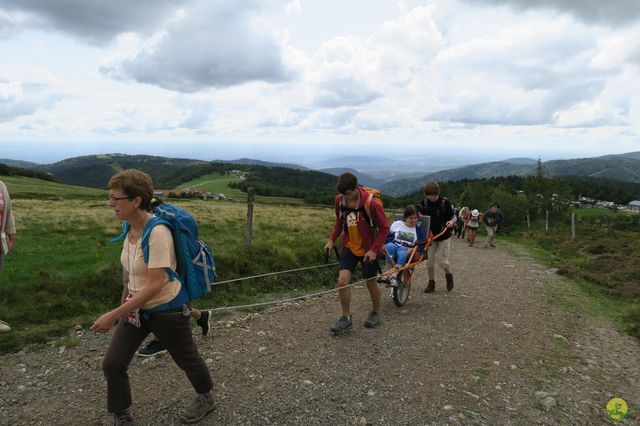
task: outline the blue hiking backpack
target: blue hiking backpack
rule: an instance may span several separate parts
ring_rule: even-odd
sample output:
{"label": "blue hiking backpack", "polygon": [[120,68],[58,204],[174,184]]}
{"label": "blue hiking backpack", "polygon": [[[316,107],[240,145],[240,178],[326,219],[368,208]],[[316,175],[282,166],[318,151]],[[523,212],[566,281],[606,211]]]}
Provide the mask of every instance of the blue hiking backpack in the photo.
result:
{"label": "blue hiking backpack", "polygon": [[[176,271],[167,267],[167,273],[171,280],[179,280],[182,284],[182,290],[186,290],[189,299],[197,299],[209,293],[216,277],[215,270],[215,263],[212,251],[209,246],[198,238],[198,227],[194,218],[183,209],[171,204],[161,204],[151,209],[155,216],[148,221],[141,236],[141,245],[145,263],[149,262],[149,239],[152,229],[158,225],[166,225],[171,231],[176,256],[177,266]],[[130,225],[125,221],[123,225],[123,233],[111,241],[114,242],[124,238],[129,231]]]}

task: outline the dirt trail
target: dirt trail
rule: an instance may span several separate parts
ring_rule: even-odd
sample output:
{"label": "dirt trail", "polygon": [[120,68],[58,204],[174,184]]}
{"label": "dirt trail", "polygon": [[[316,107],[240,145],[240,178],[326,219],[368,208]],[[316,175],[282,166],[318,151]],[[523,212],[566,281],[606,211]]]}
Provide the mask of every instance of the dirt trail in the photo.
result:
{"label": "dirt trail", "polygon": [[[607,424],[606,402],[612,397],[623,397],[631,409],[625,423],[632,424],[640,406],[640,342],[620,333],[606,321],[580,311],[582,297],[564,279],[527,256],[514,246],[486,250],[453,240],[451,261],[457,286],[448,294],[444,288],[444,276],[439,272],[435,294],[423,294],[427,270],[419,268],[409,302],[397,309],[385,289],[381,325],[373,330],[361,326],[370,307],[366,288],[353,290],[354,327],[350,332],[333,338],[327,330],[339,315],[339,305],[332,295],[251,314],[239,313],[215,322],[208,338],[197,337],[199,348],[209,364],[216,384],[217,409],[201,424]],[[80,345],[64,350],[51,346],[0,357],[0,424],[105,424],[105,385],[99,365],[109,337],[78,330]],[[130,368],[134,395],[133,413],[141,424],[177,424],[177,411],[193,394],[187,379],[167,356],[149,360],[135,359]]]}

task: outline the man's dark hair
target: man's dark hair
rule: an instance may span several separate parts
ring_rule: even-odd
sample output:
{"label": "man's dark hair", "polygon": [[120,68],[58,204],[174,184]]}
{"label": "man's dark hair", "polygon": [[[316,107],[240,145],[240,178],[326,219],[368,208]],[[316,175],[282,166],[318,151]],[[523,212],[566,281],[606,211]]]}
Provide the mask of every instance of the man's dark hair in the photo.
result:
{"label": "man's dark hair", "polygon": [[337,182],[336,187],[338,194],[344,194],[348,191],[354,191],[358,185],[357,177],[352,174],[347,172],[340,175]]}
{"label": "man's dark hair", "polygon": [[500,207],[500,206],[497,202],[493,202],[490,207],[494,207],[494,206],[499,209]]}
{"label": "man's dark hair", "polygon": [[429,195],[440,195],[440,188],[437,182],[433,181],[429,181],[428,183],[427,181],[423,187],[424,194],[428,196]]}

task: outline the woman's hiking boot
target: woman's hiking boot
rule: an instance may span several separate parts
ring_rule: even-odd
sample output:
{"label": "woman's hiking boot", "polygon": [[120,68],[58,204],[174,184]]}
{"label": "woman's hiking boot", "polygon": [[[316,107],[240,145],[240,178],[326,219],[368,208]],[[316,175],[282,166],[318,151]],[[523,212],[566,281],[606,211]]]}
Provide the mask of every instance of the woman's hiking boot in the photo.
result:
{"label": "woman's hiking boot", "polygon": [[342,316],[330,329],[331,333],[335,334],[340,333],[346,330],[352,326],[352,321],[351,317]]}
{"label": "woman's hiking boot", "polygon": [[364,322],[364,326],[368,328],[372,328],[379,324],[380,320],[379,314],[377,312],[373,311],[372,311]]}
{"label": "woman's hiking boot", "polygon": [[206,310],[205,311],[201,311],[201,318],[196,321],[198,326],[201,327],[202,331],[202,336],[206,336],[209,331],[210,325],[210,312]]}
{"label": "woman's hiking boot", "polygon": [[146,343],[148,344],[141,348],[137,352],[138,356],[145,357],[152,357],[161,354],[166,353],[167,351],[163,344],[158,339],[154,339]]}
{"label": "woman's hiking boot", "polygon": [[133,417],[130,412],[128,408],[121,413],[118,414],[114,413],[113,416],[113,425],[116,426],[130,426],[134,424],[133,421]]}
{"label": "woman's hiking boot", "polygon": [[424,291],[424,293],[433,293],[435,289],[435,281],[433,280],[429,280],[426,288]]}
{"label": "woman's hiking boot", "polygon": [[454,283],[453,276],[451,273],[446,273],[448,274],[445,274],[446,281],[446,285],[447,291],[451,291],[454,287]]}
{"label": "woman's hiking boot", "polygon": [[183,423],[189,424],[198,422],[216,408],[215,407],[212,390],[204,394],[198,394],[195,400],[187,407],[179,415]]}
{"label": "woman's hiking boot", "polygon": [[391,276],[389,280],[389,282],[388,286],[391,287],[396,287],[398,286],[398,282],[396,276]]}

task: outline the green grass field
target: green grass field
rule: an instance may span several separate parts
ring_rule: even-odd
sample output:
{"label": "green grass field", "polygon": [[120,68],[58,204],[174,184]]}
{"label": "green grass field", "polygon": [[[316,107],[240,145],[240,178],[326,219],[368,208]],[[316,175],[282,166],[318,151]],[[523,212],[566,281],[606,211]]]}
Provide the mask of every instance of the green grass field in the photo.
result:
{"label": "green grass field", "polygon": [[10,194],[12,198],[52,199],[59,198],[98,198],[103,197],[106,201],[107,195],[107,191],[98,189],[88,188],[68,185],[40,180],[39,179],[17,176],[1,176],[0,178],[6,185],[9,189]]}
{"label": "green grass field", "polygon": [[[217,172],[212,174],[204,175],[197,179],[181,184],[178,188],[201,188],[208,192],[221,193],[235,201],[246,202],[247,198],[247,194],[239,190],[228,186],[229,183],[242,181],[243,177],[229,174],[221,175]],[[286,204],[303,204],[303,199],[284,197],[267,197],[259,195],[256,198],[256,202],[263,203]]]}
{"label": "green grass field", "polygon": [[611,209],[601,208],[582,208],[575,210],[576,218],[588,219],[601,218],[605,216],[612,217],[622,213]]}

